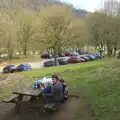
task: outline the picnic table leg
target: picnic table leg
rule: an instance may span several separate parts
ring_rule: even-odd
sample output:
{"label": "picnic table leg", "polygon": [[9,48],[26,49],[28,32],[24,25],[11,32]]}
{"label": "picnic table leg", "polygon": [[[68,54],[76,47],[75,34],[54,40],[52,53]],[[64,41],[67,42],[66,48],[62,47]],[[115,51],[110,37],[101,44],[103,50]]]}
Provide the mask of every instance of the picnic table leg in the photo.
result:
{"label": "picnic table leg", "polygon": [[36,99],[37,98],[32,96],[30,100],[30,102],[32,102],[36,100]]}
{"label": "picnic table leg", "polygon": [[22,101],[23,97],[23,95],[19,95],[18,100],[16,103],[15,109],[15,113],[19,113],[19,111],[21,103],[20,102]]}
{"label": "picnic table leg", "polygon": [[40,96],[31,96],[30,101],[30,102],[34,102],[38,97],[38,99],[42,97],[42,94],[38,95]]}

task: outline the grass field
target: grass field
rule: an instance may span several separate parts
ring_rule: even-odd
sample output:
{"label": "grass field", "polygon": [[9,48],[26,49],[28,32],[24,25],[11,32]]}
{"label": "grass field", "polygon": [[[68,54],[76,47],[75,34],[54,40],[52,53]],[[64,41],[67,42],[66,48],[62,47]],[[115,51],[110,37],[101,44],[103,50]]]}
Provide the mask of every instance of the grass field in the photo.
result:
{"label": "grass field", "polygon": [[[88,109],[90,109],[91,113],[91,120],[119,120],[120,118],[120,103],[119,105],[120,99],[120,62],[115,60],[100,60],[96,61],[83,64],[77,64],[64,66],[40,69],[41,70],[35,70],[27,72],[19,73],[18,73],[11,76],[16,76],[21,77],[20,81],[19,79],[15,80],[8,80],[8,82],[4,82],[0,87],[0,99],[4,98],[6,96],[12,92],[12,90],[17,89],[25,84],[34,83],[35,80],[38,79],[43,76],[47,76],[49,77],[53,74],[57,74],[64,77],[68,84],[70,88],[76,88],[81,90],[85,98],[85,101],[89,102],[88,103]],[[24,79],[22,79],[23,76]]]}
{"label": "grass field", "polygon": [[[27,58],[18,56],[13,57],[13,59],[11,60],[6,59],[8,58],[1,58],[4,60],[9,64],[18,64],[28,62],[33,62],[34,61],[35,62],[43,60],[40,58],[40,55],[29,55]],[[3,65],[1,64],[0,64],[1,67]]]}

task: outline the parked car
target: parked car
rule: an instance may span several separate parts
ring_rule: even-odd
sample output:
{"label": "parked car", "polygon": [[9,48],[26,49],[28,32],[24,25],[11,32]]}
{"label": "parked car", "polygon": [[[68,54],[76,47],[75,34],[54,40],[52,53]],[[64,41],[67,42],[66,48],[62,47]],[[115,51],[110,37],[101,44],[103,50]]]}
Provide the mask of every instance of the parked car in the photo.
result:
{"label": "parked car", "polygon": [[[44,67],[48,67],[55,66],[55,60],[51,59],[53,60],[50,60],[44,63]],[[59,61],[57,59],[56,61],[56,65],[58,66],[59,65]]]}
{"label": "parked car", "polygon": [[17,69],[15,65],[9,65],[3,68],[3,73],[12,73],[17,71]]}
{"label": "parked car", "polygon": [[79,57],[82,61],[83,62],[88,62],[88,58],[87,60],[86,57],[80,56]]}
{"label": "parked car", "polygon": [[41,58],[50,59],[52,59],[52,54],[47,53],[42,55],[41,54]]}
{"label": "parked car", "polygon": [[93,55],[89,54],[84,56],[88,57],[90,60],[95,60],[97,58]]}
{"label": "parked car", "polygon": [[90,58],[84,55],[81,55],[79,56],[87,61],[90,61]]}
{"label": "parked car", "polygon": [[97,54],[92,54],[94,55],[96,59],[100,59],[100,56],[96,55]]}
{"label": "parked car", "polygon": [[81,55],[83,55],[87,53],[80,51],[76,51]]}
{"label": "parked car", "polygon": [[78,56],[73,56],[68,59],[68,63],[79,63],[84,62],[86,61]]}
{"label": "parked car", "polygon": [[58,60],[60,65],[64,65],[68,64],[68,59],[71,57],[60,57],[56,59]]}
{"label": "parked car", "polygon": [[72,53],[71,51],[71,56],[79,56],[80,54],[78,52],[74,51]]}
{"label": "parked car", "polygon": [[66,52],[65,55],[66,56],[71,56],[71,53],[70,52]]}
{"label": "parked car", "polygon": [[[100,58],[101,57],[100,52],[97,53],[93,55],[97,58]],[[104,58],[104,52],[102,52],[102,58]]]}
{"label": "parked car", "polygon": [[65,54],[61,53],[62,54],[58,54],[58,57],[65,57]]}
{"label": "parked car", "polygon": [[21,71],[27,71],[32,70],[32,66],[28,64],[21,64],[17,67],[17,71],[23,72]]}
{"label": "parked car", "polygon": [[65,55],[66,56],[76,56],[80,55],[78,52],[74,51],[70,52],[66,52]]}

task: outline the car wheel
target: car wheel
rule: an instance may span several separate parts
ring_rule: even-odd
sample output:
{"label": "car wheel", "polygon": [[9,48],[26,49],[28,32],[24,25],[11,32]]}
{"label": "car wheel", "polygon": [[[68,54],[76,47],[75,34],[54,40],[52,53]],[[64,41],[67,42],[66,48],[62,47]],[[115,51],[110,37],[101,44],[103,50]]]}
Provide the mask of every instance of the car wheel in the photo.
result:
{"label": "car wheel", "polygon": [[16,71],[13,70],[11,71],[10,72],[10,73],[14,73]]}

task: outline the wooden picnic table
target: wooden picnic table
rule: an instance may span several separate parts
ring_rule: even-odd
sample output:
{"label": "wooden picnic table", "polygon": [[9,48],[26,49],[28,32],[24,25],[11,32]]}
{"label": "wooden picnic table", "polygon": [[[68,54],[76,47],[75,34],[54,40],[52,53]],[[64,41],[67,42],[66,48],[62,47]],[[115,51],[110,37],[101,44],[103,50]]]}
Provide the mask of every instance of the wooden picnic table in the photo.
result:
{"label": "wooden picnic table", "polygon": [[31,97],[30,100],[31,102],[35,100],[36,100],[37,97],[41,97],[42,95],[42,91],[39,89],[35,89],[31,87],[30,88],[26,88],[16,91],[14,91],[12,96],[11,96],[2,102],[11,103],[15,103],[16,104],[15,108],[15,112],[18,113],[20,108],[20,105],[24,102],[23,99],[24,96],[28,96]]}

